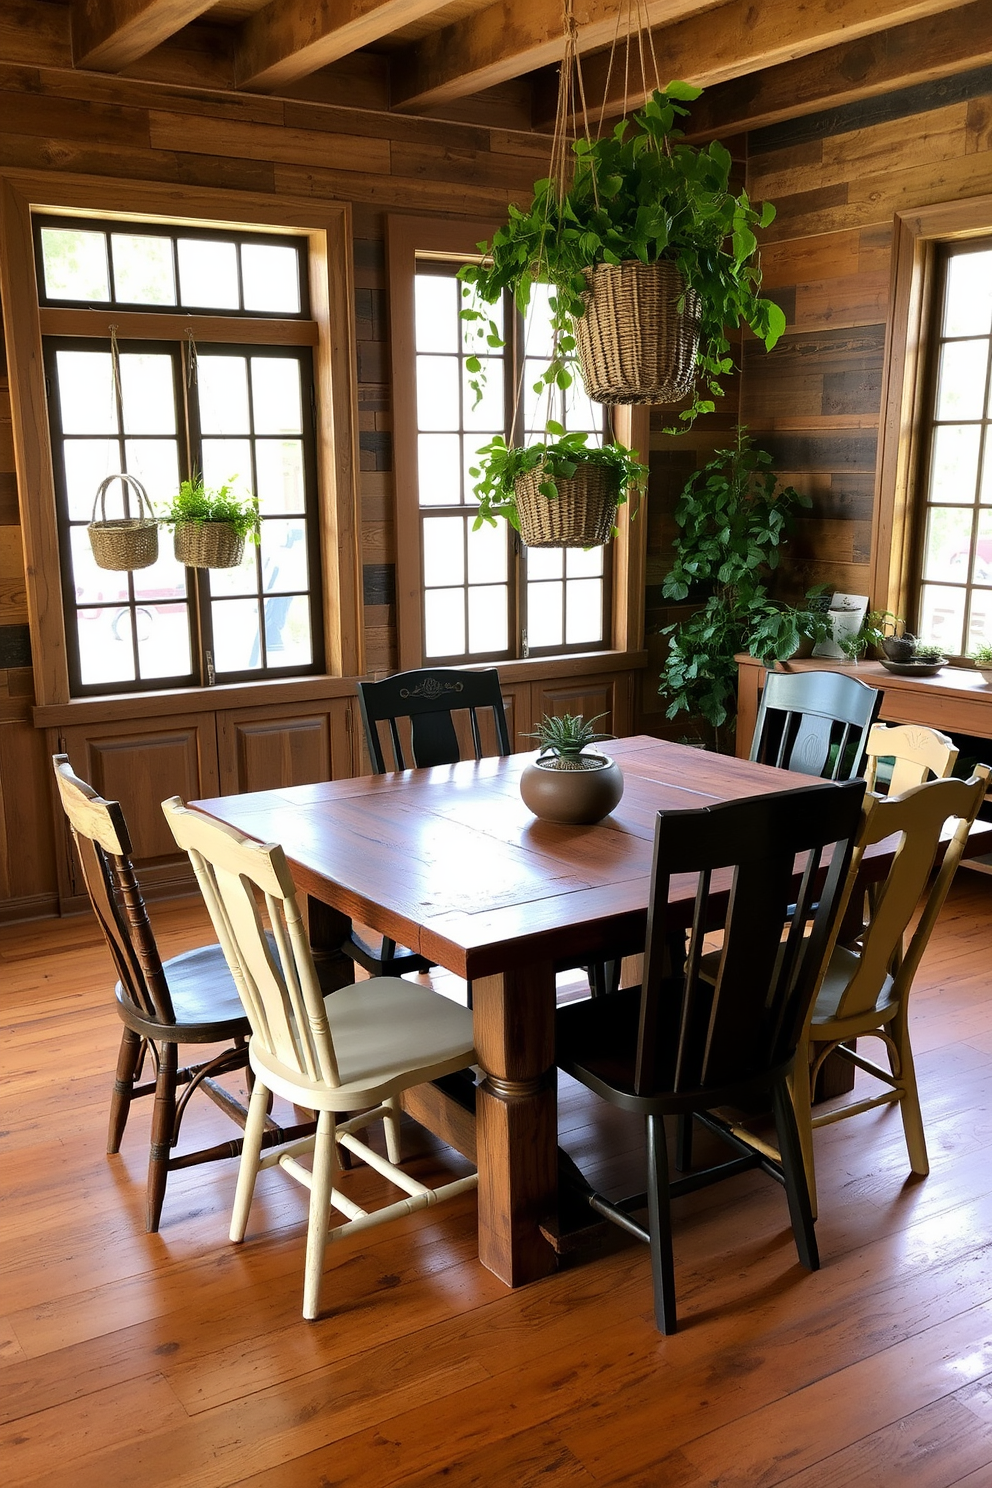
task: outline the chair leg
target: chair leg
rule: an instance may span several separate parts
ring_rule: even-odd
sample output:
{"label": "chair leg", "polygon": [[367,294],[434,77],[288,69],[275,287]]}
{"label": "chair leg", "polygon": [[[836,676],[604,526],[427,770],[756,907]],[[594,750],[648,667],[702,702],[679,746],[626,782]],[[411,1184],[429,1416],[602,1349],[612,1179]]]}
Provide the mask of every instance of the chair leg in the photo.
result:
{"label": "chair leg", "polygon": [[164,1199],[171,1151],[175,1135],[175,1128],[178,1045],[169,1042],[159,1045],[159,1062],[153,1110],[146,1202],[146,1229],[149,1234],[158,1231]]}
{"label": "chair leg", "polygon": [[800,1261],[810,1272],[819,1269],[819,1260],[812,1209],[795,1112],[787,1085],[782,1081],[775,1085],[773,1093],[775,1121],[792,1226]]}
{"label": "chair leg", "polygon": [[318,1119],[313,1158],[305,1268],[303,1314],[306,1320],[315,1320],[319,1314],[323,1265],[330,1223],[331,1197],[336,1169],[335,1118],[333,1112],[321,1111]]}
{"label": "chair leg", "polygon": [[388,1160],[394,1164],[399,1165],[402,1160],[400,1129],[400,1106],[398,1097],[390,1097],[384,1103],[386,1110],[386,1114],[384,1118],[384,1132]]}
{"label": "chair leg", "polygon": [[107,1154],[112,1155],[118,1153],[129,1113],[135,1080],[144,1049],[144,1040],[130,1028],[124,1027],[119,1053],[111,1102],[107,1144]]}
{"label": "chair leg", "polygon": [[902,1007],[893,1022],[891,1031],[898,1050],[899,1069],[893,1069],[893,1073],[899,1080],[904,1092],[899,1103],[909,1157],[912,1171],[919,1176],[927,1176],[930,1170],[920,1103],[905,1007]]}
{"label": "chair leg", "polygon": [[648,1173],[647,1192],[655,1316],[658,1329],[666,1335],[675,1334],[677,1327],[668,1166],[664,1120],[662,1116],[648,1116],[646,1120]]}
{"label": "chair leg", "polygon": [[252,1089],[247,1120],[245,1126],[238,1178],[229,1234],[230,1240],[238,1244],[244,1240],[251,1205],[271,1095],[257,1078]]}
{"label": "chair leg", "polygon": [[810,1044],[805,1036],[799,1044],[789,1084],[802,1153],[812,1215],[815,1220],[818,1212],[813,1142],[812,1113],[812,1087],[810,1075]]}
{"label": "chair leg", "polygon": [[691,1114],[684,1114],[677,1117],[675,1166],[679,1172],[684,1173],[691,1171],[692,1165],[693,1135],[693,1118]]}

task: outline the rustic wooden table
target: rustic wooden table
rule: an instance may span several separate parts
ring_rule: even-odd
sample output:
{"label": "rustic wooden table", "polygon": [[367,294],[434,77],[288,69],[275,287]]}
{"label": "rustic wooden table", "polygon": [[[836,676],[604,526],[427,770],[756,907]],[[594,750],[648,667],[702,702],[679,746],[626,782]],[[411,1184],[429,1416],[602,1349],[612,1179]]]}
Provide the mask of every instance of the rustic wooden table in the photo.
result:
{"label": "rustic wooden table", "polygon": [[[299,887],[310,896],[310,936],[324,954],[338,954],[353,917],[473,983],[476,1047],[486,1078],[476,1089],[474,1126],[442,1093],[425,1086],[407,1108],[479,1162],[479,1255],[485,1265],[512,1287],[552,1272],[556,1255],[546,1233],[557,1225],[557,1149],[554,1050],[555,962],[641,952],[644,942],[655,818],[659,809],[692,807],[811,784],[805,776],[644,737],[610,742],[625,777],[625,795],[612,816],[592,827],[563,827],[535,820],[520,800],[517,781],[531,754],[221,798],[195,804],[262,841],[282,841]],[[342,983],[353,980],[353,965],[342,956]],[[696,883],[687,877],[684,886],[687,914]]]}

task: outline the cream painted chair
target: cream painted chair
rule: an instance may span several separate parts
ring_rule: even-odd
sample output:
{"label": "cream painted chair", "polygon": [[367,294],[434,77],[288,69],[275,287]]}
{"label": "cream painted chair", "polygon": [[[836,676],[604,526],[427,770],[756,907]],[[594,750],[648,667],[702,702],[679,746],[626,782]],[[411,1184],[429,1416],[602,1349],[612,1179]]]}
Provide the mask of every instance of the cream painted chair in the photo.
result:
{"label": "cream painted chair", "polygon": [[[471,1013],[429,989],[394,977],[375,978],[322,996],[288,864],[280,845],[258,843],[171,798],[162,805],[178,844],[188,852],[251,1025],[249,1060],[255,1074],[230,1233],[233,1241],[243,1241],[258,1168],[277,1163],[310,1190],[303,1314],[308,1320],[318,1317],[324,1253],[328,1242],[464,1193],[478,1185],[474,1174],[430,1190],[400,1169],[399,1096],[405,1089],[462,1069],[475,1062]],[[338,1144],[353,1153],[406,1193],[404,1198],[370,1214],[334,1188]],[[261,1142],[270,1091],[318,1113],[316,1134],[261,1157]],[[384,1159],[354,1134],[382,1119],[388,1158]],[[273,955],[263,927],[259,901],[264,903],[277,953]],[[296,1160],[307,1150],[313,1153],[312,1174]],[[330,1228],[332,1206],[345,1216],[345,1222]]]}
{"label": "cream painted chair", "polygon": [[[968,833],[986,793],[990,767],[981,764],[972,780],[937,779],[889,797],[867,796],[860,846],[864,850],[898,833],[901,840],[886,878],[869,898],[869,918],[859,945],[835,947],[797,1053],[792,1080],[792,1090],[814,1215],[817,1210],[812,1130],[888,1103],[899,1103],[912,1172],[925,1176],[929,1167],[909,1032],[909,998],[912,984],[965,846]],[[812,1091],[821,1066],[833,1051],[888,1087],[876,1096],[856,1100],[826,1113],[812,1113]],[[869,1036],[883,1040],[890,1065],[887,1071],[846,1046],[847,1041]],[[927,892],[927,882],[947,823],[952,830],[940,868]],[[903,952],[903,936],[923,898],[922,912]]]}
{"label": "cream painted chair", "polygon": [[869,790],[875,792],[879,759],[893,759],[894,765],[886,794],[893,796],[924,783],[931,777],[946,778],[952,774],[959,752],[952,739],[937,730],[914,724],[889,726],[876,722],[870,731],[866,747],[866,765],[865,776]]}

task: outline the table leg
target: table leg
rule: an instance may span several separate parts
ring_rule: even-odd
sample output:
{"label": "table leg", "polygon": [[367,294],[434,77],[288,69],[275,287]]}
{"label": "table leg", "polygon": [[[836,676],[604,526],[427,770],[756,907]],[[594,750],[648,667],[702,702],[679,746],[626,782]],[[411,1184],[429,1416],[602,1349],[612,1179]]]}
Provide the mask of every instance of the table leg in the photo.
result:
{"label": "table leg", "polygon": [[475,1044],[486,1078],[476,1092],[476,1126],[479,1179],[479,1256],[484,1265],[509,1285],[516,1286],[552,1273],[556,1265],[555,1252],[538,1227],[557,1214],[557,1132],[554,1054],[554,971],[550,961],[473,981]]}
{"label": "table leg", "polygon": [[341,946],[351,933],[351,920],[346,914],[308,894],[306,901],[306,913],[309,938],[315,961],[320,963],[321,981],[325,992],[355,982],[355,963],[341,951]]}

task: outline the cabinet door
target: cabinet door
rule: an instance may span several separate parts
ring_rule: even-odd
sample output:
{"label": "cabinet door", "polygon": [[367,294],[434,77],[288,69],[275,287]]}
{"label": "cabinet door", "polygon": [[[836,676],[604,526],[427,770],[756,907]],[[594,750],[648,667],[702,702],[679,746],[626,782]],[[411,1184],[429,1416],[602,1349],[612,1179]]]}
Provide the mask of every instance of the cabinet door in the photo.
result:
{"label": "cabinet door", "polygon": [[315,703],[283,705],[220,712],[216,719],[222,794],[244,793],[349,777],[356,773],[354,754],[354,727],[357,714],[354,699],[346,697]]}
{"label": "cabinet door", "polygon": [[545,715],[581,715],[587,720],[598,718],[596,730],[621,736],[630,732],[631,718],[630,677],[628,673],[608,675],[570,676],[532,683],[532,715],[537,722]]}

